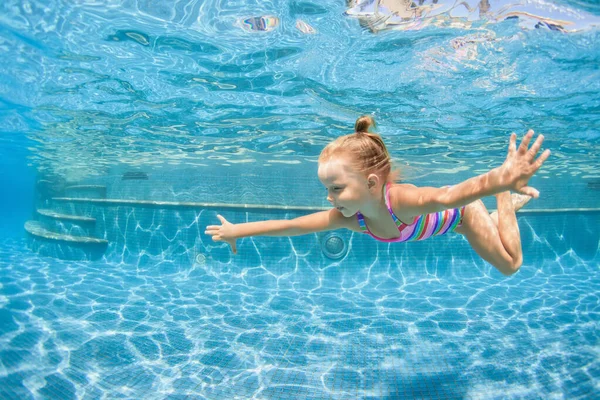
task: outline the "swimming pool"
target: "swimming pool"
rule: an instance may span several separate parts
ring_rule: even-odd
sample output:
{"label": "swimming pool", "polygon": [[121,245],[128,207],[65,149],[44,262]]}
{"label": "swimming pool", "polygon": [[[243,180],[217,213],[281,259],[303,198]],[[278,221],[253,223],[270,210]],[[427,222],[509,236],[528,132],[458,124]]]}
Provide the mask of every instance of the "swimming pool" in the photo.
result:
{"label": "swimming pool", "polygon": [[[599,34],[594,29],[568,35],[551,29],[524,29],[516,20],[374,33],[346,15],[346,2],[224,2],[215,0],[159,6],[145,2],[8,2],[0,7],[1,95],[3,192],[0,255],[0,398],[262,399],[533,398],[593,398],[600,388],[599,332],[600,298],[599,95]],[[519,273],[506,278],[476,256],[462,237],[454,235],[416,243],[388,245],[348,231],[283,238],[241,239],[237,256],[202,233],[219,212],[232,222],[296,217],[328,206],[316,173],[316,158],[326,142],[351,130],[355,117],[373,111],[383,135],[407,182],[431,186],[453,184],[500,164],[505,154],[508,134],[532,128],[544,134],[553,156],[531,182],[542,194],[518,214],[525,261]],[[600,15],[595,4],[560,2],[570,10]]]}

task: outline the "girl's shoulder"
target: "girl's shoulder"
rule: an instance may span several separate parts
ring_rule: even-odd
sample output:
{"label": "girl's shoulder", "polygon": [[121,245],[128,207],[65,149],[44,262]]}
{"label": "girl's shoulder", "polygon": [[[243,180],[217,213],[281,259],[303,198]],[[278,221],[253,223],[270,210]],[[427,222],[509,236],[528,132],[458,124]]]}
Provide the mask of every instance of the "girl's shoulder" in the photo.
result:
{"label": "girl's shoulder", "polygon": [[388,190],[389,202],[392,210],[399,220],[406,224],[412,224],[416,217],[407,212],[402,205],[403,201],[401,196],[408,191],[413,190],[418,187],[412,184],[399,183],[394,183],[389,186]]}
{"label": "girl's shoulder", "polygon": [[418,188],[415,185],[406,183],[393,183],[389,185],[389,189],[392,190],[399,190],[407,188]]}
{"label": "girl's shoulder", "polygon": [[412,184],[402,183],[393,183],[389,185],[388,190],[388,194],[390,198],[390,200],[395,200],[400,199],[402,198],[402,194],[406,192],[417,188],[418,187]]}

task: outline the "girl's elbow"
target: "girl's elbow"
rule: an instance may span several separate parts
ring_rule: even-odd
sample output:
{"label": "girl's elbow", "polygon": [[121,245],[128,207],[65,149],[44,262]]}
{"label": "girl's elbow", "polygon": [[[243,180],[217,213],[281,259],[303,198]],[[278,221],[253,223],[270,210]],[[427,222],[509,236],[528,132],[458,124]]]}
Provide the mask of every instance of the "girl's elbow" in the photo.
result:
{"label": "girl's elbow", "polygon": [[313,229],[304,222],[298,219],[288,221],[288,224],[286,224],[285,233],[286,236],[299,236],[308,234],[312,233],[317,230]]}
{"label": "girl's elbow", "polygon": [[443,195],[437,195],[435,196],[431,196],[427,198],[422,198],[419,203],[419,207],[424,213],[433,213],[445,210],[446,209],[451,208],[447,196]]}
{"label": "girl's elbow", "polygon": [[441,188],[436,191],[435,196],[432,196],[431,205],[438,211],[447,210],[445,209],[453,208],[453,202],[449,193],[448,188]]}

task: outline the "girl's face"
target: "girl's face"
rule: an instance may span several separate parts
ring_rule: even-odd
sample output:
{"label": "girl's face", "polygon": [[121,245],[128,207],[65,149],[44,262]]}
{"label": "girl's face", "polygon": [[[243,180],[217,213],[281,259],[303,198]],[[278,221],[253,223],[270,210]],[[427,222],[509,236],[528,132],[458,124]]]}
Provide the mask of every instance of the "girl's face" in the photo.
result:
{"label": "girl's face", "polygon": [[341,156],[339,157],[331,158],[327,161],[319,164],[318,173],[319,179],[327,189],[327,200],[346,217],[353,216],[361,207],[369,197],[368,183],[366,177],[358,171],[356,171],[348,161],[346,157]]}

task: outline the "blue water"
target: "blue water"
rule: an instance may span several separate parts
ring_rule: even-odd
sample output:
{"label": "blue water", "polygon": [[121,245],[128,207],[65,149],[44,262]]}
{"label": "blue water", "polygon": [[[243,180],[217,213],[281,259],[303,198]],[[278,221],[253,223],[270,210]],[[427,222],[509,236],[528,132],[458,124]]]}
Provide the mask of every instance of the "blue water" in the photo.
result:
{"label": "blue water", "polygon": [[[363,21],[345,15],[345,1],[106,1],[7,1],[0,7],[0,399],[126,398],[137,399],[369,399],[436,398],[456,399],[543,398],[592,399],[600,392],[600,227],[600,59],[599,8],[597,2],[559,0],[553,10],[587,28],[570,34],[531,26],[523,20],[445,20],[418,30],[370,31]],[[455,235],[416,243],[387,245],[350,232],[335,232],[347,253],[333,260],[322,250],[328,236],[319,234],[290,238],[254,238],[238,241],[238,257],[202,233],[219,212],[232,222],[296,217],[328,204],[316,175],[318,153],[329,140],[351,131],[357,115],[372,113],[404,180],[418,185],[439,186],[456,183],[502,164],[511,131],[522,134],[531,127],[544,135],[552,156],[530,183],[542,194],[518,214],[525,261],[519,273],[507,278],[477,257],[462,237]],[[25,233],[26,221],[54,234],[54,239]],[[46,211],[92,219],[76,221],[44,215]],[[68,235],[97,241],[77,244],[64,239]],[[483,200],[493,210],[493,198]]]}

